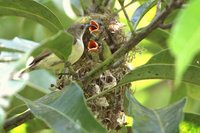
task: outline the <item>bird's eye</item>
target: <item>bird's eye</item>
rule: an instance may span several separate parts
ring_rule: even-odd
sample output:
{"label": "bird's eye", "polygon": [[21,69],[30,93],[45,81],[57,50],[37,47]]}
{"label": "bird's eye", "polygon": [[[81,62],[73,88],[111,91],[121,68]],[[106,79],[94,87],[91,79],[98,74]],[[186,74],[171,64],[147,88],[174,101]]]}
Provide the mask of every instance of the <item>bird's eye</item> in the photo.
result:
{"label": "bird's eye", "polygon": [[79,27],[82,29],[84,29],[85,25],[83,24]]}

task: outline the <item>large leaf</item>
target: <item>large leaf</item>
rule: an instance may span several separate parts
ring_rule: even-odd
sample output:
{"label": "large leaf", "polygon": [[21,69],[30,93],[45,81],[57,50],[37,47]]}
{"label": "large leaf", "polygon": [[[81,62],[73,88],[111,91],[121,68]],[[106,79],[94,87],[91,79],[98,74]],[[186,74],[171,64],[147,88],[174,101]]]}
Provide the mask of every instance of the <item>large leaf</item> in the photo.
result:
{"label": "large leaf", "polygon": [[200,28],[199,24],[200,18],[200,14],[199,16],[200,8],[196,5],[200,5],[200,1],[198,0],[191,0],[189,4],[186,9],[182,10],[178,18],[175,26],[172,32],[172,35],[169,41],[171,52],[175,55],[176,59],[176,81],[177,85],[180,83],[181,79],[189,66],[193,58],[200,50],[200,46],[199,44],[200,40],[199,36],[200,32]]}
{"label": "large leaf", "polygon": [[139,24],[140,21],[147,12],[155,5],[156,5],[156,2],[158,1],[154,0],[149,0],[149,1],[145,3],[138,7],[132,16],[131,20],[133,24],[135,29],[136,29],[138,24]]}
{"label": "large leaf", "polygon": [[154,30],[152,33],[151,33],[148,35],[146,39],[152,42],[153,43],[154,43],[158,45],[162,48],[166,48],[167,46],[167,40],[169,37],[169,33],[166,31],[159,29]]}
{"label": "large leaf", "polygon": [[65,29],[66,28],[70,26],[68,25],[70,25],[75,21],[71,19],[70,19],[68,15],[65,14],[63,6],[63,3],[60,1],[52,0],[54,1],[48,1],[45,3],[43,4],[46,6],[52,11],[54,12],[61,22]]}
{"label": "large leaf", "polygon": [[183,108],[186,101],[187,100],[183,99],[174,104],[164,108],[154,110],[150,109],[147,108],[140,104],[135,98],[130,95],[130,91],[129,93],[127,90],[126,95],[129,100],[129,108],[128,106],[129,115],[131,115],[134,119],[134,123],[132,129],[134,133],[178,133],[179,128],[179,124],[182,119],[183,115]]}
{"label": "large leaf", "polygon": [[[169,51],[165,50],[157,54],[150,59],[148,63],[133,70],[123,77],[121,81],[120,81],[118,85],[126,84],[126,83],[139,80],[148,79],[169,79],[173,80],[175,76],[175,72],[174,70],[175,66],[173,57],[169,54]],[[198,56],[190,66],[184,75],[182,80],[186,82],[192,83],[198,85],[200,85],[200,67],[198,63],[196,63],[196,60],[198,60],[200,56]]]}
{"label": "large leaf", "polygon": [[18,63],[16,62],[12,63],[0,63],[0,133],[1,131],[2,125],[4,120],[6,116],[5,115],[4,109],[7,108],[8,108],[10,99],[12,98],[12,96],[24,87],[26,82],[25,81],[21,81],[13,79],[12,78],[13,73],[14,73],[16,68],[18,65]]}
{"label": "large leaf", "polygon": [[41,70],[41,69],[39,70],[35,70],[30,72],[29,75],[28,84],[33,87],[38,89],[39,90],[43,92],[48,93],[50,92],[50,88],[51,84],[56,84],[56,77],[51,74],[47,71],[45,70]]}
{"label": "large leaf", "polygon": [[106,130],[93,118],[91,114],[88,110],[85,103],[83,93],[81,89],[77,84],[73,83],[68,86],[65,87],[63,91],[55,92],[48,95],[35,102],[26,101],[32,112],[36,117],[43,120],[44,121],[53,129],[58,133],[65,133],[63,132],[72,133],[106,133]]}
{"label": "large leaf", "polygon": [[37,55],[43,51],[44,49],[48,49],[50,50],[57,55],[60,59],[65,60],[67,60],[69,55],[70,55],[72,49],[73,39],[71,35],[63,31],[61,31],[51,37],[47,39],[42,42],[41,41],[41,45],[35,49],[32,53],[32,55]]}
{"label": "large leaf", "polygon": [[3,38],[11,39],[17,36],[18,34],[19,36],[19,31],[21,30],[20,26],[21,28],[21,21],[23,18],[12,16],[3,16],[5,17],[0,17],[0,37]]}
{"label": "large leaf", "polygon": [[17,60],[23,57],[25,52],[29,52],[34,48],[39,45],[38,44],[38,43],[31,41],[16,37],[12,40],[10,40],[0,39],[0,60],[4,60],[6,61],[13,60]]}
{"label": "large leaf", "polygon": [[9,15],[20,16],[28,18],[38,22],[46,27],[53,32],[56,32],[64,28],[58,19],[49,9],[42,5],[32,0],[0,0],[0,15]]}

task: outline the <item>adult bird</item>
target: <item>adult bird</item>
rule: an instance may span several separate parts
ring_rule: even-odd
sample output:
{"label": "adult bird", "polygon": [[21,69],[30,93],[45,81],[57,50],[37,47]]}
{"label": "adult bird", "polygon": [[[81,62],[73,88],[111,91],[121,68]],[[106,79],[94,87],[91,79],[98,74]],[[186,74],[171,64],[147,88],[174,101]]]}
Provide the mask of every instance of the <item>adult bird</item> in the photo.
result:
{"label": "adult bird", "polygon": [[[22,73],[29,71],[31,71],[35,69],[42,68],[51,70],[56,73],[63,69],[65,64],[65,62],[63,61],[53,53],[50,51],[44,51],[39,55],[34,58],[28,66],[28,67],[23,70]],[[88,28],[89,24],[83,24],[77,23],[79,24],[74,24],[67,29],[67,32],[71,34],[74,38],[74,42],[72,46],[72,50],[70,55],[69,56],[67,61],[69,64],[73,64],[79,60],[82,55],[84,51],[83,37],[83,33],[84,35],[86,29]]]}

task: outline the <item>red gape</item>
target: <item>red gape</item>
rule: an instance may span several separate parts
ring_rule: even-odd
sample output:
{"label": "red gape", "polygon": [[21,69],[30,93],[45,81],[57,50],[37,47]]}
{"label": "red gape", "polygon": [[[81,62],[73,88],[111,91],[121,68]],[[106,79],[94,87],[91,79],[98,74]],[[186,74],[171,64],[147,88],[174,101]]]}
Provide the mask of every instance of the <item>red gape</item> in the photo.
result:
{"label": "red gape", "polygon": [[90,33],[91,33],[95,32],[99,30],[99,25],[96,21],[92,20],[90,21],[90,25],[89,29]]}
{"label": "red gape", "polygon": [[97,52],[99,48],[99,46],[97,42],[93,40],[90,40],[88,43],[87,47],[88,51],[95,52]]}

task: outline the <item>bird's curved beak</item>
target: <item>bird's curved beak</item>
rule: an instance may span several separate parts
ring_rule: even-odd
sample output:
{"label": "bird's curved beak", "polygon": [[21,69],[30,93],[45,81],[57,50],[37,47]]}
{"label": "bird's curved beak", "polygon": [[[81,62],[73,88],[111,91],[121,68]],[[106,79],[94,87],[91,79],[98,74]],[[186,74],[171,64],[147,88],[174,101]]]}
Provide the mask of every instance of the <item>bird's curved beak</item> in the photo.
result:
{"label": "bird's curved beak", "polygon": [[99,48],[99,46],[97,42],[93,40],[90,40],[87,45],[87,48],[89,52],[98,52]]}
{"label": "bird's curved beak", "polygon": [[100,27],[98,23],[96,21],[92,20],[91,20],[89,25],[89,29],[90,33],[92,33],[98,31]]}

